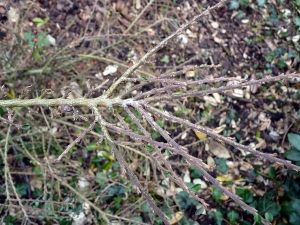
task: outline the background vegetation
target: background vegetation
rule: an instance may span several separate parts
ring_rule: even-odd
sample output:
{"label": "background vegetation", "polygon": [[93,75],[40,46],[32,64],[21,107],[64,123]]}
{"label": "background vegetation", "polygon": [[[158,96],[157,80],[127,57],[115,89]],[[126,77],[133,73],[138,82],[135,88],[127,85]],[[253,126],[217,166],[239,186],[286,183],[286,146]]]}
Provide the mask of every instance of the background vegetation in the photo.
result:
{"label": "background vegetation", "polygon": [[[80,96],[96,98],[102,95],[125,71],[164,39],[217,1],[133,1],[80,1],[76,3],[53,1],[11,2],[0,4],[1,94],[0,114],[1,118],[0,145],[1,153],[0,208],[1,222],[7,224],[31,223],[66,224],[161,224],[163,219],[155,214],[136,185],[124,172],[123,164],[118,162],[118,153],[114,152],[101,124],[94,122],[95,110],[90,108],[54,103],[49,107],[29,105],[25,107],[6,107],[3,100],[36,99],[43,100],[61,98],[68,102],[76,101]],[[122,83],[112,95],[138,99],[156,98],[155,108],[197,125],[208,127],[225,138],[266,153],[276,155],[281,159],[292,160],[293,164],[300,166],[299,99],[299,76],[278,82],[256,83],[231,90],[180,99],[162,99],[162,95],[177,95],[237,84],[235,79],[244,82],[269,76],[273,79],[283,73],[288,75],[299,70],[299,33],[300,21],[298,1],[231,0],[224,6],[201,18],[144,62],[135,73]],[[101,117],[114,126],[108,127],[112,140],[121,148],[120,153],[160,210],[167,215],[169,224],[240,224],[245,225],[262,222],[259,216],[254,217],[229,198],[216,186],[208,182],[201,173],[170,146],[156,144],[167,142],[160,129],[164,130],[192,157],[203,160],[209,167],[208,173],[220,182],[227,190],[240,196],[244,202],[253,207],[268,221],[274,224],[300,224],[299,173],[229,145],[221,141],[215,141],[205,133],[182,124],[174,123],[164,117],[152,112],[154,123],[149,122],[148,114],[133,107],[108,106],[104,104],[99,109]],[[143,132],[137,121],[145,128],[154,142],[139,142]],[[161,157],[170,163],[171,170],[157,169]],[[210,206],[206,209],[194,197],[203,199]],[[195,196],[178,186],[178,182],[187,186]],[[58,162],[54,162],[66,149],[70,150]],[[179,89],[169,90],[168,86],[181,85]],[[178,72],[172,81],[168,80],[172,72]],[[181,181],[175,182],[172,170]],[[133,139],[128,132],[139,135]],[[160,156],[156,150],[157,146],[162,152]],[[157,78],[166,79],[158,82]]]}

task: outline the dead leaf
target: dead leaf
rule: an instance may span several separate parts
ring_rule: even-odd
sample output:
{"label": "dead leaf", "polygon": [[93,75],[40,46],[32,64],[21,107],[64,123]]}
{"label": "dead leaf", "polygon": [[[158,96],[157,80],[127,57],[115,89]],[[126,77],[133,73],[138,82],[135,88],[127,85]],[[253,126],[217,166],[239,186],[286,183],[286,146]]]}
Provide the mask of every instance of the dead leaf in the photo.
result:
{"label": "dead leaf", "polygon": [[205,102],[213,106],[217,106],[218,104],[218,103],[214,97],[210,96],[205,96],[202,98],[206,101]]}
{"label": "dead leaf", "polygon": [[216,156],[220,158],[231,158],[231,157],[227,148],[221,144],[213,140],[211,140],[209,144],[209,150]]}
{"label": "dead leaf", "polygon": [[212,94],[215,99],[217,102],[217,103],[221,103],[221,98],[219,93],[214,93]]}
{"label": "dead leaf", "polygon": [[207,161],[207,165],[211,167],[215,167],[215,163],[214,159],[210,156],[208,156]]}
{"label": "dead leaf", "polygon": [[19,10],[16,9],[12,7],[10,7],[10,9],[7,14],[8,14],[8,18],[11,22],[16,23],[18,22],[19,18]]}
{"label": "dead leaf", "polygon": [[268,39],[264,39],[266,44],[267,44],[269,48],[273,51],[277,49],[275,45]]}
{"label": "dead leaf", "polygon": [[216,179],[221,182],[228,182],[233,180],[233,179],[232,175],[226,175],[222,176],[217,176]]}
{"label": "dead leaf", "polygon": [[203,141],[206,140],[207,136],[208,135],[204,133],[199,131],[194,130],[195,133],[199,140]]}
{"label": "dead leaf", "polygon": [[195,76],[195,71],[193,70],[189,71],[187,71],[186,74],[186,76],[190,78]]}
{"label": "dead leaf", "polygon": [[226,124],[224,124],[218,127],[213,129],[212,131],[217,134],[221,133],[226,127]]}
{"label": "dead leaf", "polygon": [[169,224],[173,225],[174,224],[178,223],[183,217],[184,213],[183,215],[183,212],[179,211],[180,212],[177,212],[170,217],[172,218],[168,220]]}

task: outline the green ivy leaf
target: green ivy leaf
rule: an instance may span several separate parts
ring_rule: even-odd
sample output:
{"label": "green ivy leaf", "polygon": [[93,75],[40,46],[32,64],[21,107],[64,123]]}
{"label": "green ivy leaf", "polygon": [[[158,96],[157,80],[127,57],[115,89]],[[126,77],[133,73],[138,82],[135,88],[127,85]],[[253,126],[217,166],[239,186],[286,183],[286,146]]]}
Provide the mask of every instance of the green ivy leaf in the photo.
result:
{"label": "green ivy leaf", "polygon": [[30,32],[25,32],[24,35],[24,40],[27,42],[32,42],[35,37],[33,33],[34,32],[28,31]]}
{"label": "green ivy leaf", "polygon": [[169,61],[169,57],[170,56],[166,55],[159,61],[165,63],[169,63],[170,59]]}
{"label": "green ivy leaf", "polygon": [[294,20],[295,25],[299,27],[300,27],[300,17],[295,17]]}
{"label": "green ivy leaf", "polygon": [[266,0],[256,0],[259,7],[260,6],[261,7],[265,5]]}
{"label": "green ivy leaf", "polygon": [[235,0],[233,0],[230,2],[229,9],[232,10],[237,10],[239,7],[239,2]]}
{"label": "green ivy leaf", "polygon": [[205,209],[202,205],[201,207],[200,207],[196,210],[195,215],[200,215],[204,213]]}
{"label": "green ivy leaf", "polygon": [[292,179],[287,179],[282,186],[284,189],[287,195],[290,199],[295,199],[299,198],[299,194],[300,188],[299,184]]}
{"label": "green ivy leaf", "polygon": [[249,3],[249,1],[247,0],[239,0],[240,3],[243,8],[244,8],[248,7]]}
{"label": "green ivy leaf", "polygon": [[224,173],[226,173],[228,170],[229,169],[226,163],[226,159],[224,158],[218,158],[217,160],[216,158],[216,162],[217,166],[216,169],[221,172]]}
{"label": "green ivy leaf", "polygon": [[34,17],[36,18],[33,18],[33,22],[38,23],[42,23],[46,22],[42,19],[38,17]]}
{"label": "green ivy leaf", "polygon": [[111,169],[112,163],[112,161],[108,161],[104,163],[101,167],[103,170],[107,170]]}
{"label": "green ivy leaf", "polygon": [[274,179],[276,175],[276,172],[275,167],[271,166],[270,165],[270,169],[268,175],[269,178]]}
{"label": "green ivy leaf", "polygon": [[114,195],[125,194],[126,192],[126,191],[125,187],[124,187],[120,185],[116,184],[117,185],[113,185],[108,188],[107,187],[106,193],[107,191],[108,195]]}
{"label": "green ivy leaf", "polygon": [[214,189],[212,195],[212,196],[216,202],[216,203],[220,203],[220,199],[223,194],[221,190],[218,188],[214,187]]}
{"label": "green ivy leaf", "polygon": [[274,195],[275,195],[273,191],[271,191],[264,195],[262,199],[258,201],[257,206],[257,208],[256,208],[261,215],[265,214],[267,212],[272,213],[273,216],[275,216],[279,213],[281,208],[280,206],[275,203],[277,202],[273,200]]}
{"label": "green ivy leaf", "polygon": [[27,125],[24,125],[20,128],[26,131],[30,129],[30,125],[26,124]]}
{"label": "green ivy leaf", "polygon": [[288,135],[288,139],[291,145],[293,146],[300,151],[300,135],[293,133],[289,133]]}
{"label": "green ivy leaf", "polygon": [[287,66],[284,60],[283,59],[279,59],[277,63],[278,68],[282,69],[287,67]]}
{"label": "green ivy leaf", "polygon": [[97,182],[95,183],[102,184],[107,180],[106,174],[105,176],[104,172],[97,172],[95,181]]}
{"label": "green ivy leaf", "polygon": [[254,217],[254,221],[260,223],[262,220],[260,215],[258,214],[257,213]]}
{"label": "green ivy leaf", "polygon": [[196,184],[192,186],[191,190],[194,192],[198,192],[201,188],[201,184]]}
{"label": "green ivy leaf", "polygon": [[215,221],[217,225],[221,225],[222,224],[223,216],[222,212],[218,210],[215,212],[214,211],[210,212],[210,216],[212,216],[212,217]]}
{"label": "green ivy leaf", "polygon": [[182,210],[186,210],[188,207],[192,205],[195,206],[199,204],[195,199],[191,198],[187,192],[182,191],[177,194],[176,193],[176,198],[178,202],[178,203],[182,209]]}
{"label": "green ivy leaf", "polygon": [[87,145],[87,149],[90,151],[93,151],[99,148],[99,147],[96,143],[92,142]]}
{"label": "green ivy leaf", "polygon": [[292,150],[287,150],[284,154],[285,157],[290,160],[296,161],[300,161],[300,151],[295,149],[290,149]]}
{"label": "green ivy leaf", "polygon": [[27,193],[27,191],[29,183],[25,182],[19,182],[17,183],[16,183],[15,187],[17,191],[21,196],[22,197],[26,195]]}
{"label": "green ivy leaf", "polygon": [[294,212],[290,214],[289,217],[289,221],[291,225],[299,225],[300,218],[300,214],[295,212]]}
{"label": "green ivy leaf", "polygon": [[148,144],[144,147],[149,151],[153,151],[154,150],[152,146]]}
{"label": "green ivy leaf", "polygon": [[270,222],[272,222],[274,218],[272,214],[273,213],[266,212],[265,215],[265,219]]}
{"label": "green ivy leaf", "polygon": [[229,211],[227,215],[227,219],[229,220],[230,224],[232,224],[236,223],[236,222],[239,217],[239,215],[236,211],[232,210],[230,211]]}
{"label": "green ivy leaf", "polygon": [[241,220],[240,225],[251,225],[251,223],[247,221],[242,221]]}
{"label": "green ivy leaf", "polygon": [[190,167],[190,172],[191,178],[195,179],[196,178],[201,178],[202,176],[202,174],[193,166]]}
{"label": "green ivy leaf", "polygon": [[38,48],[42,48],[44,46],[48,46],[50,45],[50,41],[48,39],[45,35],[41,33],[38,37],[38,41],[37,44]]}
{"label": "green ivy leaf", "polygon": [[249,203],[253,202],[254,199],[252,194],[250,190],[248,189],[241,188],[237,187],[236,190],[236,194],[241,197],[242,197],[243,201],[247,203]]}

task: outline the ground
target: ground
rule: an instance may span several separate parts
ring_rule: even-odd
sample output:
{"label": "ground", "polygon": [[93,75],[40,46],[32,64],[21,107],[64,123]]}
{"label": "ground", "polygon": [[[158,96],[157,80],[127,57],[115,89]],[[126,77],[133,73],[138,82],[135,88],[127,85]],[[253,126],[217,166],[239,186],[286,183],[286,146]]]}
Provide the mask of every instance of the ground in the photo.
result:
{"label": "ground", "polygon": [[[34,97],[38,96],[41,90],[52,89],[52,97],[59,97],[68,91],[68,86],[77,86],[73,97],[86,92],[86,83],[99,84],[108,79],[106,84],[92,96],[98,97],[118,77],[148,51],[177,29],[217,1],[176,1],[156,0],[147,2],[143,0],[129,1],[52,1],[9,1],[0,5],[1,24],[0,29],[1,47],[3,54],[1,58],[1,83],[8,91],[6,96],[12,99],[21,95],[26,86],[33,85]],[[69,158],[54,166],[51,173],[63,176],[63,180],[56,180],[38,167],[25,153],[29,150],[37,159],[56,157],[89,123],[81,120],[75,122],[69,108],[61,110],[63,117],[49,118],[55,111],[33,107],[30,112],[23,110],[17,113],[22,129],[12,129],[7,158],[11,173],[28,215],[37,223],[36,214],[40,214],[42,220],[51,223],[67,223],[71,211],[78,215],[86,206],[76,192],[97,205],[98,209],[115,216],[120,225],[130,223],[127,219],[140,221],[147,224],[160,224],[159,219],[154,216],[143,198],[135,192],[128,178],[119,173],[120,169],[107,144],[98,145],[97,126],[94,135],[89,134],[73,149]],[[209,76],[216,78],[227,77],[249,79],[257,79],[270,75],[290,74],[299,70],[299,29],[300,25],[297,8],[297,2],[233,0],[203,17],[151,57],[135,74],[138,78],[149,79],[171,71],[176,71],[195,64],[201,67],[181,75],[179,79],[201,80]],[[300,80],[294,79],[256,85],[199,98],[188,98],[183,102],[161,102],[160,106],[180,117],[201,125],[210,127],[222,135],[233,138],[242,144],[255,146],[259,151],[275,154],[280,158],[294,159],[299,165],[300,157],[291,148],[299,133],[299,117],[300,101],[299,96]],[[211,174],[245,201],[256,208],[262,215],[271,214],[273,224],[296,224],[285,210],[287,204],[297,203],[298,198],[292,195],[299,192],[298,175],[263,159],[253,157],[232,147],[215,142],[205,135],[167,121],[160,121],[172,134],[179,144],[188,148],[189,154],[202,159],[211,166],[216,166]],[[206,200],[209,205],[209,211],[198,213],[195,200],[176,189],[173,183],[158,171],[155,178],[151,163],[139,155],[132,148],[123,154],[143,185],[146,185],[159,207],[166,213],[177,217],[183,225],[195,221],[201,224],[236,224],[253,224],[253,216],[244,211],[205,180],[179,156],[171,156],[172,168],[194,189],[197,181],[208,183],[207,189],[202,183],[198,196]],[[1,203],[3,207],[0,211],[7,224],[20,220],[16,215],[23,215],[19,208],[5,212],[5,181],[1,179]],[[100,216],[92,206],[93,210],[85,209],[85,220],[96,224]],[[1,124],[1,148],[4,148],[8,124]],[[87,109],[80,109],[80,114],[90,119],[92,113]],[[152,90],[158,86],[151,84],[143,87],[142,91]],[[165,140],[156,132],[151,132],[152,139]],[[121,87],[124,91],[132,86],[133,82]],[[48,129],[52,136],[41,133],[42,129]],[[208,89],[215,85],[202,85],[199,89]],[[4,107],[1,111],[2,118],[7,112]],[[163,195],[158,188],[165,188]],[[121,136],[120,141],[129,141]],[[124,121],[128,122],[129,118],[124,117]],[[166,191],[172,192],[169,196]]]}

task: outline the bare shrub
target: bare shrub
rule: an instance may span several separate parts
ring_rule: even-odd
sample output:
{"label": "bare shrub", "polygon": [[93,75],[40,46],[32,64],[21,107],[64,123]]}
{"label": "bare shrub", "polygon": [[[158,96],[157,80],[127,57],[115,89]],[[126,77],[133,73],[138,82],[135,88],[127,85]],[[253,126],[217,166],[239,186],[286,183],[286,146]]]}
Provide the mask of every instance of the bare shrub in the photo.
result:
{"label": "bare shrub", "polygon": [[[84,96],[70,99],[66,98],[72,92],[72,88],[65,91],[65,95],[59,98],[52,98],[52,90],[43,90],[38,98],[26,99],[31,90],[27,87],[20,98],[10,100],[4,99],[8,92],[3,86],[1,95],[0,106],[7,109],[8,114],[7,118],[1,118],[9,127],[6,137],[4,151],[1,150],[1,155],[4,161],[5,169],[6,194],[10,203],[15,200],[10,198],[10,186],[21,207],[22,203],[14,187],[8,163],[8,147],[10,140],[10,132],[14,127],[20,129],[24,126],[16,124],[15,115],[20,107],[28,108],[33,114],[40,106],[55,119],[58,115],[72,115],[75,120],[89,120],[77,110],[81,108],[92,112],[93,116],[89,126],[73,141],[67,147],[55,160],[44,162],[26,151],[27,156],[44,171],[48,171],[52,177],[83,198],[102,215],[104,220],[109,221],[106,214],[101,211],[91,202],[86,199],[53,171],[56,164],[68,155],[69,151],[89,133],[95,134],[93,130],[96,125],[100,125],[102,133],[99,139],[108,143],[111,151],[120,164],[123,175],[127,174],[137,189],[142,194],[156,214],[160,216],[165,224],[169,224],[167,217],[156,205],[147,190],[143,186],[122,155],[126,152],[128,147],[133,147],[149,158],[154,167],[163,172],[167,172],[171,174],[170,178],[180,187],[201,203],[204,208],[208,207],[207,203],[187,187],[179,175],[174,171],[170,162],[165,156],[166,149],[173,155],[178,155],[183,157],[187,163],[197,168],[205,178],[220,189],[224,194],[232,199],[244,209],[257,216],[257,210],[247,205],[236,195],[224,187],[213,177],[208,173],[214,169],[198,158],[191,156],[188,149],[179,144],[169,132],[156,122],[159,118],[192,130],[204,133],[223,145],[230,145],[237,149],[251,153],[256,156],[298,171],[299,167],[286,160],[276,158],[276,155],[260,152],[249,146],[237,143],[234,139],[217,134],[210,128],[201,126],[175,115],[163,108],[168,103],[178,105],[190,98],[199,98],[208,94],[217,93],[223,94],[230,90],[246,87],[251,85],[267,83],[290,79],[300,75],[295,73],[264,77],[258,80],[250,80],[228,77],[218,77],[208,76],[196,81],[177,78],[189,71],[198,71],[201,75],[201,70],[222,67],[218,65],[208,66],[204,65],[188,66],[177,71],[163,74],[153,78],[140,77],[135,71],[148,61],[151,56],[166,45],[201,17],[206,15],[211,11],[223,5],[227,1],[223,0],[199,14],[153,48],[134,64],[119,78],[113,81],[105,92],[100,96],[93,98],[91,96],[106,85],[108,81],[96,86],[87,82],[88,91]],[[124,120],[124,116],[129,116],[139,131],[134,131]],[[164,137],[162,141],[153,140],[150,133],[154,130]],[[200,90],[199,85],[208,84],[213,88],[206,90]],[[134,85],[127,89],[119,87],[129,83]],[[155,88],[148,90],[143,88],[151,83]],[[263,218],[262,218],[263,224],[271,224]],[[229,81],[235,80],[235,84],[228,85]],[[29,217],[23,207],[24,217]],[[150,147],[154,151],[149,151]],[[218,87],[214,88],[215,83]]]}

